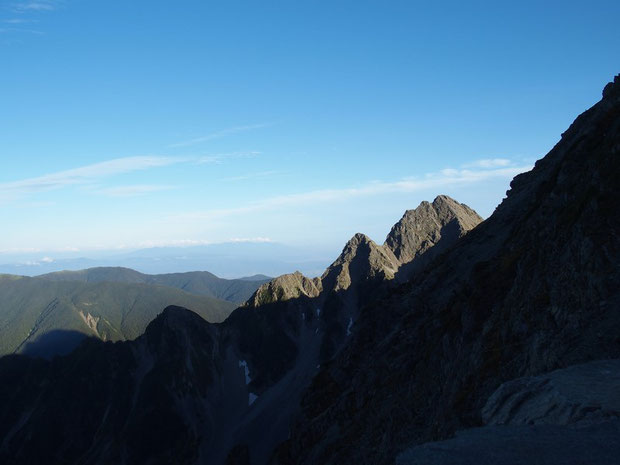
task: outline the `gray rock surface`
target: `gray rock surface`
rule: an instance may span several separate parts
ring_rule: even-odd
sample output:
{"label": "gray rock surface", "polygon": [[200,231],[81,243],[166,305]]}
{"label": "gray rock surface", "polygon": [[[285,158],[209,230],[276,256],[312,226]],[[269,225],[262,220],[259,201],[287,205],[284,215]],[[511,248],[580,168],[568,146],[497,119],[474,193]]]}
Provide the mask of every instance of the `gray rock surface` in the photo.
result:
{"label": "gray rock surface", "polygon": [[482,411],[485,427],[459,431],[453,439],[437,442],[431,442],[413,447],[400,454],[395,462],[399,465],[436,464],[466,465],[483,464],[511,465],[528,464],[596,464],[607,465],[620,463],[620,359],[595,361],[577,365],[538,376],[519,378],[502,384],[490,397]]}
{"label": "gray rock surface", "polygon": [[396,460],[396,465],[617,465],[620,461],[620,420],[615,420],[599,424],[572,426],[549,425],[491,426],[472,429],[457,433],[455,438],[439,442],[428,443],[415,447],[400,454]]}
{"label": "gray rock surface", "polygon": [[358,233],[348,241],[339,257],[325,272],[321,278],[326,290],[337,291],[346,290],[353,284],[362,282],[366,280],[387,280],[392,279],[398,270],[399,263],[390,249],[378,245],[364,234]]}
{"label": "gray rock surface", "polygon": [[294,273],[282,275],[260,286],[247,302],[246,305],[253,307],[270,303],[298,298],[302,296],[311,297],[317,297],[322,290],[322,284],[320,279],[316,278],[312,279],[305,276],[298,271]]}
{"label": "gray rock surface", "polygon": [[397,259],[402,264],[406,264],[423,255],[433,247],[437,254],[456,242],[459,238],[482,222],[482,218],[473,210],[466,205],[460,203],[445,195],[438,195],[432,203],[424,201],[416,209],[406,211],[400,221],[394,225],[387,237],[384,245],[392,251]]}
{"label": "gray rock surface", "polygon": [[550,424],[565,425],[580,422],[598,422],[620,417],[620,360],[603,360],[573,366],[538,376],[519,378],[502,384],[490,397],[482,411],[482,417],[485,424],[490,425]]}

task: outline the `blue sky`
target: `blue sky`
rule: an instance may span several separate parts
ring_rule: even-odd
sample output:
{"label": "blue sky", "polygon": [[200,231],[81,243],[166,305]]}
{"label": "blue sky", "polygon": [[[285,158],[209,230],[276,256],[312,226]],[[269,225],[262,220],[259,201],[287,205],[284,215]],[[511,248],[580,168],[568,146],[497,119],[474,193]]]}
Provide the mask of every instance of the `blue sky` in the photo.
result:
{"label": "blue sky", "polygon": [[361,230],[380,243],[405,210],[445,192],[488,216],[502,199],[512,177],[545,154],[577,115],[599,100],[602,88],[620,69],[619,2],[533,2],[299,1],[193,1],[0,0],[0,217],[3,225],[0,252],[110,249],[244,240],[271,241],[337,252],[352,234]]}

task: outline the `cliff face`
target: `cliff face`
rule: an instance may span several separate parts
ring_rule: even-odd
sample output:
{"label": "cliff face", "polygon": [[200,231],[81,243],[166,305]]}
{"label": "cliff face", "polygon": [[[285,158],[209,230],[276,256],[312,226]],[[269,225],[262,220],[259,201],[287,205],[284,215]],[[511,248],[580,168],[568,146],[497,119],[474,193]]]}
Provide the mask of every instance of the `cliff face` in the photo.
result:
{"label": "cliff face", "polygon": [[492,216],[389,297],[364,309],[358,317],[356,334],[338,356],[318,373],[303,400],[303,413],[293,429],[290,439],[279,449],[276,461],[282,463],[392,463],[397,452],[412,444],[448,437],[457,429],[483,424],[480,411],[491,394],[502,382],[524,375],[533,375],[595,359],[620,357],[620,234],[620,158],[620,77],[605,88],[603,100],[577,118],[555,147],[529,172],[516,177],[506,198]]}
{"label": "cliff face", "polygon": [[[417,209],[406,211],[401,220],[394,225],[387,237],[384,246],[391,250],[400,264],[407,264],[421,257],[432,249],[434,257],[455,243],[459,238],[482,222],[482,218],[477,213],[467,206],[459,203],[447,196],[441,194],[431,203],[424,201]],[[431,260],[427,258],[426,263]]]}

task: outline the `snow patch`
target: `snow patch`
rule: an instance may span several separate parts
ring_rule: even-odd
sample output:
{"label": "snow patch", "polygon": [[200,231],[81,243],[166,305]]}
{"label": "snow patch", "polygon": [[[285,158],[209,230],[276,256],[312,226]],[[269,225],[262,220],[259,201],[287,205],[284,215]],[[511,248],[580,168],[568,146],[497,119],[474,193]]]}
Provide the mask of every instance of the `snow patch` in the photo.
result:
{"label": "snow patch", "polygon": [[351,335],[351,328],[353,324],[353,321],[351,317],[350,319],[347,328],[346,332],[347,336]]}
{"label": "snow patch", "polygon": [[319,317],[320,317],[321,310],[320,308],[316,308],[316,316]]}
{"label": "snow patch", "polygon": [[248,403],[249,406],[253,404],[256,400],[258,397],[258,396],[250,392],[249,394]]}
{"label": "snow patch", "polygon": [[244,369],[246,386],[247,385],[251,382],[251,379],[249,375],[249,369],[246,361],[245,360],[241,361],[240,359],[239,363],[239,367],[243,367]]}

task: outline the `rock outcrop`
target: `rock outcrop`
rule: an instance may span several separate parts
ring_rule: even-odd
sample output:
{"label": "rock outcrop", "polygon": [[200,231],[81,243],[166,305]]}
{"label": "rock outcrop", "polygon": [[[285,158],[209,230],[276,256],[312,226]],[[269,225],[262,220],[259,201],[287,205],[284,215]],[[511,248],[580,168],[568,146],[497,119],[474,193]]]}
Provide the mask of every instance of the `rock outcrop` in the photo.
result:
{"label": "rock outcrop", "polygon": [[255,307],[280,301],[284,301],[305,296],[311,298],[317,297],[322,290],[322,284],[320,279],[316,278],[312,279],[305,276],[297,271],[297,272],[280,276],[260,286],[245,304],[249,306]]}
{"label": "rock outcrop", "polygon": [[574,366],[535,377],[525,377],[504,383],[490,397],[482,411],[482,419],[487,426],[458,432],[455,438],[439,442],[434,442],[414,447],[400,454],[396,461],[397,465],[435,464],[440,465],[472,465],[482,463],[491,463],[499,465],[512,465],[532,463],[534,456],[537,463],[543,465],[566,464],[584,464],[605,465],[617,462],[620,451],[620,360],[602,360]]}
{"label": "rock outcrop", "polygon": [[603,360],[573,366],[538,376],[519,378],[502,384],[490,397],[481,412],[483,422],[487,425],[528,425],[547,424],[566,425],[580,422],[587,423],[598,423],[614,419],[620,419],[620,360]]}
{"label": "rock outcrop", "polygon": [[384,245],[391,250],[400,264],[407,264],[420,257],[432,249],[436,256],[455,243],[459,238],[482,222],[482,218],[473,210],[466,205],[457,202],[448,196],[440,195],[431,203],[424,201],[416,209],[406,211],[400,221],[394,225],[387,237]]}
{"label": "rock outcrop", "polygon": [[338,259],[325,271],[321,278],[324,289],[335,292],[347,290],[350,286],[370,281],[381,281],[393,279],[398,270],[399,263],[391,250],[378,245],[364,234],[358,233],[348,241]]}
{"label": "rock outcrop", "polygon": [[620,234],[620,75],[605,90],[603,99],[577,118],[550,153],[536,163],[533,171],[516,176],[505,199],[492,215],[387,298],[366,307],[358,317],[352,339],[330,364],[323,366],[303,399],[303,412],[292,431],[290,438],[280,447],[273,462],[291,464],[392,463],[399,452],[413,445],[448,438],[457,430],[483,425],[481,411],[488,398],[502,383],[515,378],[535,375],[593,360],[620,357]]}
{"label": "rock outcrop", "polygon": [[602,424],[571,426],[543,425],[529,426],[491,426],[458,432],[455,438],[443,441],[428,443],[404,452],[397,457],[395,465],[478,465],[482,464],[505,465],[526,465],[530,464],[543,465],[608,465],[617,463],[620,449],[620,420]]}
{"label": "rock outcrop", "polygon": [[393,226],[383,245],[379,245],[362,233],[355,234],[344,247],[340,255],[326,270],[320,278],[308,278],[297,272],[281,276],[261,286],[246,304],[254,307],[264,304],[284,301],[305,296],[313,298],[330,293],[340,293],[353,288],[374,286],[393,279],[400,274],[402,280],[411,275],[412,265],[419,269],[453,245],[464,235],[483,220],[474,210],[445,195],[438,195],[432,203],[424,201],[415,209],[406,211],[400,221]]}

